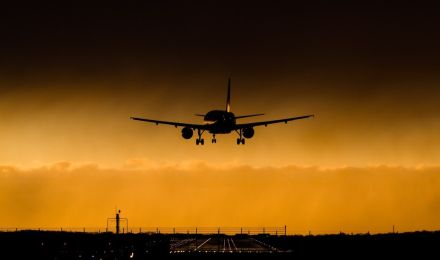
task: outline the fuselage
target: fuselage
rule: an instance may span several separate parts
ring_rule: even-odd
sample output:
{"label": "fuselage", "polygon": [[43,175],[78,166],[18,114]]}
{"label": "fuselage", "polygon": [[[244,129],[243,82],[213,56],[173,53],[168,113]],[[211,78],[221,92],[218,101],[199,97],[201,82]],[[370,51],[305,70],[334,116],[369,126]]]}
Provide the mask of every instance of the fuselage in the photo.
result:
{"label": "fuselage", "polygon": [[235,129],[236,121],[235,116],[232,112],[228,112],[223,110],[212,110],[207,113],[204,117],[204,121],[208,124],[212,125],[212,126],[209,131],[210,133],[217,134],[225,134],[229,133],[233,130]]}

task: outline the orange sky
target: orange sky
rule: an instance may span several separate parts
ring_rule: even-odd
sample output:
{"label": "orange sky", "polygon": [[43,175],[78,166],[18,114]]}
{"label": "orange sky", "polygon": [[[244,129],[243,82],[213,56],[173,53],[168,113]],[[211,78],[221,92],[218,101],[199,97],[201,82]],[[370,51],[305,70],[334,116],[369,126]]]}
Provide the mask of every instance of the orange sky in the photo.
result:
{"label": "orange sky", "polygon": [[[4,7],[1,17],[0,106],[0,227],[79,226],[103,226],[117,204],[135,226],[177,226],[208,225],[217,226],[288,225],[291,232],[386,232],[394,225],[400,230],[438,229],[440,145],[440,98],[438,13],[436,8],[381,1],[364,3],[305,2],[243,3],[226,4],[222,1],[205,1],[199,4],[144,1],[128,4],[66,3],[62,1],[49,7],[39,3]],[[201,118],[192,115],[225,108],[227,77],[232,77],[232,111],[237,114],[267,113],[258,119],[267,120],[315,113],[315,118],[255,129],[255,136],[243,146],[236,146],[234,134],[217,136],[217,144],[212,145],[208,134],[203,147],[195,146],[195,140],[183,140],[178,129],[128,120],[130,116],[198,123]]]}
{"label": "orange sky", "polygon": [[[169,94],[164,87],[151,88],[156,91],[139,97],[134,90],[118,95],[101,92],[105,87],[94,87],[87,95],[71,93],[64,95],[58,90],[49,94],[47,89],[11,92],[1,97],[1,114],[4,122],[0,127],[1,162],[0,183],[1,204],[4,212],[0,218],[3,227],[104,227],[106,218],[113,214],[115,206],[121,207],[133,226],[289,226],[289,232],[306,233],[310,230],[316,233],[353,232],[388,232],[394,224],[401,231],[438,229],[440,179],[438,175],[439,153],[438,133],[440,125],[430,113],[420,117],[413,116],[431,104],[414,103],[412,114],[406,114],[408,108],[391,106],[389,100],[382,101],[372,98],[359,107],[352,107],[352,101],[338,105],[330,98],[312,97],[306,92],[301,96],[282,94],[285,88],[275,86],[265,95],[246,95],[240,91],[240,80],[235,80],[232,107],[238,113],[267,112],[266,118],[316,113],[316,119],[299,121],[286,125],[256,128],[256,135],[243,146],[235,145],[235,135],[219,135],[217,145],[208,143],[203,147],[195,146],[194,140],[184,140],[174,127],[149,125],[129,120],[129,116],[135,115],[174,120],[199,122],[192,114],[224,106],[224,81],[196,103],[183,93],[177,92]],[[377,110],[383,110],[378,114],[371,114]]]}
{"label": "orange sky", "polygon": [[[250,81],[239,78],[233,81],[232,98],[232,109],[236,114],[265,113],[267,115],[255,119],[264,120],[315,113],[317,118],[264,127],[256,127],[255,137],[239,148],[235,144],[236,134],[218,136],[218,143],[196,148],[194,139],[185,141],[174,127],[158,126],[129,120],[129,116],[140,116],[158,119],[200,123],[200,118],[192,115],[196,113],[205,113],[212,109],[223,109],[225,104],[226,79],[212,78],[205,81],[176,83],[169,80],[161,83],[133,83],[128,80],[124,83],[107,83],[97,82],[79,85],[77,88],[66,80],[54,83],[50,81],[37,86],[31,84],[29,88],[7,92],[0,97],[0,114],[2,119],[0,144],[3,148],[0,152],[0,164],[34,167],[66,160],[81,163],[96,163],[103,167],[117,167],[132,159],[145,159],[161,162],[184,162],[190,160],[197,160],[213,163],[231,162],[248,164],[254,166],[269,166],[290,165],[327,167],[388,165],[409,167],[426,165],[437,166],[440,161],[440,139],[436,138],[439,131],[437,90],[426,93],[434,83],[425,83],[425,88],[417,88],[419,82],[414,80],[399,85],[404,91],[400,94],[387,87],[390,83],[361,83],[373,89],[382,89],[380,93],[360,95],[357,89],[346,86],[347,92],[342,95],[340,89],[331,90],[336,87],[333,83],[275,81],[266,83],[267,88],[256,79]],[[187,88],[200,89],[203,94],[195,96],[187,92]],[[245,91],[256,85],[260,87],[250,94]],[[212,136],[205,134],[205,138],[209,141]],[[326,92],[330,93],[317,93],[316,89]],[[362,82],[352,81],[349,85]]]}

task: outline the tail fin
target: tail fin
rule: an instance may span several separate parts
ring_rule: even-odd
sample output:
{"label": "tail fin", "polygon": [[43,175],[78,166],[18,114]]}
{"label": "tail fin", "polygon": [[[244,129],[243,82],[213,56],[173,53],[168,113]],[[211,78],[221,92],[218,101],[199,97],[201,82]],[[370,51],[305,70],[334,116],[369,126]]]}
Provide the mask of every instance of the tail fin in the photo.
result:
{"label": "tail fin", "polygon": [[231,80],[229,77],[228,82],[228,90],[227,95],[226,108],[226,112],[230,112],[231,111],[230,102],[230,92],[231,84]]}

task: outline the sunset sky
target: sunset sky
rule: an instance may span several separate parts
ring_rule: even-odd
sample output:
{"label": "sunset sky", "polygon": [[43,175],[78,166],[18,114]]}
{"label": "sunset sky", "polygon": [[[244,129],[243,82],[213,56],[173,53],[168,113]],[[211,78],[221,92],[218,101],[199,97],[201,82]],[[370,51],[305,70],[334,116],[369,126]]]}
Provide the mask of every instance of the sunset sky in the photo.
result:
{"label": "sunset sky", "polygon": [[[336,4],[332,1],[309,1],[297,4],[212,1],[133,1],[123,4],[111,1],[84,4],[80,1],[69,4],[5,6],[0,12],[0,208],[0,227],[36,227],[103,226],[118,205],[134,226],[288,226],[290,232],[305,233],[312,229],[315,233],[356,232],[389,232],[394,224],[400,231],[440,229],[440,51],[439,20],[437,10],[428,6],[404,5],[399,2],[370,1],[366,4]],[[232,111],[236,114],[266,113],[258,121],[315,113],[315,118],[255,129],[255,137],[237,147],[235,134],[217,136],[217,144],[210,144],[211,135],[204,134],[207,145],[195,146],[195,139],[183,140],[179,129],[129,120],[130,116],[194,123],[202,123],[195,113],[203,114],[212,109],[224,109],[228,76],[232,78]]]}

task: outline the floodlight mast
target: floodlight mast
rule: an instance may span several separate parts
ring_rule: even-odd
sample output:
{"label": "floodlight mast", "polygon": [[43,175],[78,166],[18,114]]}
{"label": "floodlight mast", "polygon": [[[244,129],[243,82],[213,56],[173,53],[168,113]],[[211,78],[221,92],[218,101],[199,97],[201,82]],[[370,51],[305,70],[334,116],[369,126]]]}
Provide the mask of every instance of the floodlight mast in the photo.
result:
{"label": "floodlight mast", "polygon": [[126,232],[128,232],[128,218],[121,218],[120,216],[121,210],[117,210],[114,218],[107,218],[107,225],[106,230],[108,233],[109,222],[115,221],[116,227],[116,234],[120,234],[120,223],[121,221],[125,221],[126,225]]}

